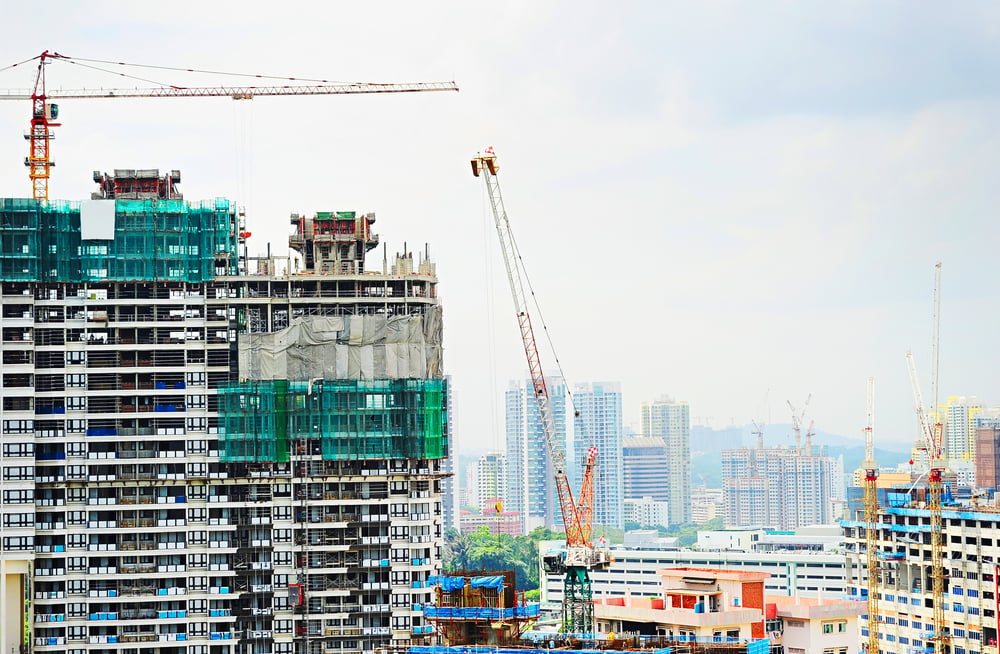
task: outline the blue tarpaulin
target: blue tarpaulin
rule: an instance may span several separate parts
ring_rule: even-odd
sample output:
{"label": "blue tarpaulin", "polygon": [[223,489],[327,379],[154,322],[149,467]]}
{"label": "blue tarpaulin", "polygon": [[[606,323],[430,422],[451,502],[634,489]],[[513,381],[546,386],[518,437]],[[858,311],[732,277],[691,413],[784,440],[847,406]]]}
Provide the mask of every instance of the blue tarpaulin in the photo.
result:
{"label": "blue tarpaulin", "polygon": [[465,587],[465,577],[445,576],[431,576],[428,580],[428,585],[440,585],[443,591],[448,591],[459,590]]}
{"label": "blue tarpaulin", "polygon": [[486,576],[484,577],[474,577],[470,579],[470,584],[472,588],[493,588],[499,590],[503,588],[504,582],[504,576]]}

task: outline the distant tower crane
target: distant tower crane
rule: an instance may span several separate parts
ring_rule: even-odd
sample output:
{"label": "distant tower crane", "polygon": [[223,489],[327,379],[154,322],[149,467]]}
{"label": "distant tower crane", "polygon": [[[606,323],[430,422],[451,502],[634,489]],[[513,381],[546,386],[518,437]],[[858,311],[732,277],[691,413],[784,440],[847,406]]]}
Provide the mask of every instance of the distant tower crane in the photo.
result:
{"label": "distant tower crane", "polygon": [[[95,68],[92,63],[145,67],[137,64],[76,58],[45,50],[40,55],[14,65],[18,66],[38,59],[37,74],[33,90],[0,94],[0,100],[32,100],[31,129],[24,137],[30,141],[29,154],[25,160],[33,190],[32,197],[37,200],[49,200],[48,181],[54,164],[50,156],[50,143],[54,136],[51,129],[58,127],[58,105],[48,102],[54,99],[133,98],[210,97],[227,97],[237,100],[248,100],[258,96],[314,95],[393,93],[439,91],[459,91],[454,82],[382,83],[331,83],[326,80],[302,79],[227,73],[222,74],[261,79],[283,79],[296,84],[276,86],[230,86],[186,87],[170,85],[140,88],[104,88],[48,91],[46,87],[46,67],[50,62],[60,60]],[[210,72],[185,69],[169,68],[189,72]],[[300,82],[316,82],[311,85],[304,85]]]}
{"label": "distant tower crane", "polygon": [[[805,401],[800,412],[797,410],[790,400],[786,401],[788,406],[792,413],[793,427],[795,442],[795,448],[796,454],[803,454],[801,439],[801,429],[809,402],[811,399],[811,393]],[[811,439],[807,443],[807,447],[811,447]],[[809,451],[805,453],[811,454]]]}
{"label": "distant tower crane", "polygon": [[867,653],[874,654],[879,653],[878,640],[879,614],[878,596],[879,570],[877,538],[878,522],[878,511],[877,488],[878,471],[874,449],[874,378],[869,377],[867,389],[867,422],[865,430],[865,458],[862,466],[865,471],[864,491],[865,532],[866,536],[868,633]]}
{"label": "distant tower crane", "polygon": [[593,478],[598,450],[592,446],[588,451],[579,499],[574,501],[566,469],[565,453],[558,439],[547,382],[544,376],[530,316],[525,286],[527,278],[506,212],[497,178],[498,166],[496,155],[491,147],[471,160],[473,176],[483,177],[488,194],[505,264],[533,389],[542,424],[547,452],[553,469],[559,504],[565,529],[566,554],[545,559],[546,572],[565,573],[562,613],[562,631],[571,634],[594,634],[593,598],[590,572],[611,565],[610,552],[595,548],[591,541],[593,509]]}

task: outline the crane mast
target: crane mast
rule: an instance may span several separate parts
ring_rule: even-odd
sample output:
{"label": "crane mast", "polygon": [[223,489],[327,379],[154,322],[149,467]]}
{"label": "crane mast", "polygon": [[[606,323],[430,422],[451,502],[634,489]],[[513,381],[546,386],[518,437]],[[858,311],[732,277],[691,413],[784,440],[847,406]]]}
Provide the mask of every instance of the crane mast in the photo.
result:
{"label": "crane mast", "polygon": [[867,651],[871,654],[877,654],[879,650],[878,643],[879,610],[878,599],[879,568],[877,543],[878,515],[877,486],[878,470],[874,453],[874,378],[869,377],[867,388],[867,419],[865,431],[865,459],[862,465],[865,472],[864,485],[864,501],[867,569],[867,584],[868,636]]}
{"label": "crane mast", "polygon": [[484,179],[502,252],[534,394],[542,424],[546,449],[552,466],[566,538],[566,556],[556,563],[546,562],[546,571],[565,572],[562,618],[563,631],[572,634],[590,634],[594,633],[593,602],[590,571],[610,565],[610,557],[607,551],[595,549],[591,542],[593,507],[593,476],[598,452],[596,448],[589,448],[578,503],[574,499],[566,469],[565,454],[558,440],[548,387],[544,375],[534,334],[525,287],[524,271],[519,263],[520,258],[504,205],[497,177],[498,167],[496,156],[492,148],[471,160],[473,175]]}
{"label": "crane mast", "polygon": [[47,101],[53,99],[225,97],[237,100],[248,100],[259,96],[322,95],[367,94],[441,91],[459,91],[454,82],[316,84],[308,85],[300,84],[265,86],[215,86],[193,87],[168,85],[144,88],[105,88],[62,90],[47,92],[45,71],[48,64],[55,60],[73,61],[72,57],[46,51],[35,57],[39,62],[33,91],[0,93],[0,100],[32,101],[32,115],[30,131],[24,137],[30,142],[29,155],[25,159],[32,185],[32,197],[37,200],[49,200],[48,180],[54,163],[50,156],[50,143],[53,138],[52,129],[61,125],[55,121],[58,117],[58,106]]}
{"label": "crane mast", "polygon": [[921,434],[916,448],[926,450],[928,469],[928,505],[930,517],[931,539],[931,570],[933,609],[933,631],[931,639],[934,654],[943,654],[949,641],[945,626],[944,603],[944,577],[942,501],[944,462],[942,456],[941,432],[940,424],[931,427],[923,402],[912,352],[907,352],[906,356]]}

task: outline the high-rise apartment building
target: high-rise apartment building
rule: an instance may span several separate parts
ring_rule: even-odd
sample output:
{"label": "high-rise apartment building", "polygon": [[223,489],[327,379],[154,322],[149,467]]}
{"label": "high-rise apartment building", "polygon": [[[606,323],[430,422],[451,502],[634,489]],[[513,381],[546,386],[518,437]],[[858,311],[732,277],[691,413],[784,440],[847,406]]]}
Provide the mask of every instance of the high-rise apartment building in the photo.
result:
{"label": "high-rise apartment building", "polygon": [[[552,529],[563,524],[558,504],[555,483],[539,412],[530,381],[510,383],[505,394],[505,423],[508,479],[506,504],[509,511],[521,513],[526,533],[539,526]],[[566,450],[567,435],[565,382],[558,376],[546,375],[557,439],[559,446]]]}
{"label": "high-rise apartment building", "polygon": [[18,651],[23,592],[31,605],[34,651],[38,654],[308,654],[359,652],[422,641],[430,631],[416,606],[431,599],[428,578],[439,570],[442,539],[442,460],[448,455],[448,386],[441,369],[441,315],[434,264],[403,252],[389,269],[367,270],[364,254],[379,242],[371,227],[375,216],[341,212],[292,217],[291,247],[301,255],[301,268],[278,270],[278,259],[245,257],[243,219],[227,201],[186,202],[176,190],[179,172],[119,170],[112,176],[96,176],[101,189],[89,203],[0,199],[0,332],[2,336],[2,436],[0,602],[3,652]]}
{"label": "high-rise apartment building", "polygon": [[843,486],[843,475],[837,473],[843,466],[830,456],[799,454],[794,448],[745,448],[722,451],[722,472],[725,527],[765,527],[786,530],[816,524],[828,523],[839,517],[834,511],[834,498],[846,496],[842,490],[833,490],[838,486]]}
{"label": "high-rise apartment building", "polygon": [[976,436],[974,423],[977,415],[985,411],[985,407],[974,397],[968,398],[964,396],[950,396],[945,406],[941,408],[943,412],[944,441],[947,457],[956,460],[974,460],[976,452],[975,447]]}
{"label": "high-rise apartment building", "polygon": [[445,528],[459,529],[459,485],[457,476],[458,458],[454,426],[455,416],[453,383],[450,375],[446,375],[445,380],[450,391],[447,396],[446,418],[448,422],[447,427],[447,433],[451,436],[450,441],[449,455],[441,461],[442,474],[441,485],[443,516],[443,523]]}
{"label": "high-rise apartment building", "polygon": [[475,481],[479,508],[485,513],[487,508],[496,508],[491,506],[497,499],[501,500],[505,497],[507,480],[506,457],[498,452],[489,452],[480,456],[476,466],[477,473]]}
{"label": "high-rise apartment building", "polygon": [[667,501],[670,507],[669,519],[671,524],[686,524],[691,522],[690,436],[690,423],[689,406],[686,401],[675,401],[670,398],[665,397],[655,401],[641,403],[641,435],[646,438],[658,438],[665,444],[666,464],[663,474],[668,484]]}
{"label": "high-rise apartment building", "polygon": [[576,412],[574,423],[574,463],[571,467],[574,491],[580,487],[587,450],[591,447],[597,447],[598,454],[594,477],[594,508],[593,519],[595,524],[619,528],[624,526],[622,444],[622,395],[619,383],[598,382],[575,385],[573,392],[574,404]]}

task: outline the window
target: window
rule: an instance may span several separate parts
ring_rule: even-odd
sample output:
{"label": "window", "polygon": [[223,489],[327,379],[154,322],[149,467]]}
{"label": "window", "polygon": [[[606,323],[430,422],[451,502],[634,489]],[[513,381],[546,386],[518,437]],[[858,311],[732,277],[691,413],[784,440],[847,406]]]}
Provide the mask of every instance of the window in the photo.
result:
{"label": "window", "polygon": [[33,443],[3,443],[3,456],[6,458],[12,458],[33,457],[35,452],[34,445]]}
{"label": "window", "polygon": [[[86,431],[86,421],[81,419],[71,419],[66,421],[66,431],[69,433],[82,433]],[[77,455],[81,456],[82,454]]]}
{"label": "window", "polygon": [[86,512],[82,511],[68,511],[67,514],[67,523],[71,526],[80,526],[85,524],[86,520]]}
{"label": "window", "polygon": [[190,478],[203,478],[208,476],[206,463],[187,463],[187,476]]}
{"label": "window", "polygon": [[20,489],[18,490],[4,490],[2,495],[3,499],[3,504],[31,504],[34,500],[34,493],[33,489]]}
{"label": "window", "polygon": [[205,408],[207,403],[207,399],[205,395],[188,395],[187,398],[187,406],[190,408]]}
{"label": "window", "polygon": [[193,599],[188,601],[188,610],[192,613],[207,613],[207,600],[203,599]]}
{"label": "window", "polygon": [[3,466],[3,480],[22,481],[32,480],[34,476],[34,470],[33,466]]}
{"label": "window", "polygon": [[207,589],[208,585],[208,577],[198,576],[200,577],[190,577],[190,586],[192,590],[196,591],[200,590],[202,591]]}
{"label": "window", "polygon": [[274,574],[273,577],[273,584],[275,588],[283,588],[288,586],[288,581],[289,575],[285,574]]}
{"label": "window", "polygon": [[3,516],[3,526],[6,528],[31,527],[34,523],[33,514],[29,513],[10,513]]}
{"label": "window", "polygon": [[188,554],[188,565],[191,567],[206,567],[208,559],[207,558],[207,554],[201,553],[195,554]]}
{"label": "window", "polygon": [[188,518],[189,522],[202,522],[206,521],[207,517],[207,508],[189,508],[188,511]]}
{"label": "window", "polygon": [[202,372],[187,372],[187,386],[205,386],[206,373]]}
{"label": "window", "polygon": [[87,564],[87,557],[69,557],[67,560],[67,567],[70,572],[81,572],[86,570]]}
{"label": "window", "polygon": [[86,534],[69,534],[67,537],[67,547],[70,548],[81,549],[86,547]]}
{"label": "window", "polygon": [[279,566],[292,566],[292,552],[282,551],[275,551],[274,554],[274,565]]}
{"label": "window", "polygon": [[273,520],[291,520],[291,506],[274,506],[273,509]]}
{"label": "window", "polygon": [[292,538],[292,529],[273,529],[274,541],[278,543],[283,543],[291,542]]}
{"label": "window", "polygon": [[391,537],[394,539],[409,539],[409,527],[405,526],[391,526]]}
{"label": "window", "polygon": [[66,396],[66,410],[72,410],[81,411],[86,410],[86,398],[83,396]]}
{"label": "window", "polygon": [[73,373],[71,374],[67,374],[65,380],[65,387],[81,388],[86,385],[86,374]]}
{"label": "window", "polygon": [[85,488],[69,487],[66,492],[67,497],[66,498],[67,502],[74,503],[82,503],[86,501],[86,493],[87,489]]}
{"label": "window", "polygon": [[34,430],[33,420],[5,420],[2,422],[3,434],[32,434]]}
{"label": "window", "polygon": [[[84,640],[86,637],[86,626],[82,625],[78,626],[69,626],[67,629],[67,638],[70,640]],[[74,582],[70,582],[71,584]]]}
{"label": "window", "polygon": [[[292,620],[286,619],[277,619],[273,621],[275,633],[292,633]],[[290,645],[293,643],[287,643]]]}
{"label": "window", "polygon": [[187,418],[187,430],[190,432],[203,432],[207,430],[207,418],[202,417]]}
{"label": "window", "polygon": [[[86,455],[86,444],[83,442],[66,442],[66,450],[67,456],[74,457],[82,457]],[[82,421],[68,421],[71,422],[84,422]]]}
{"label": "window", "polygon": [[87,580],[83,579],[72,579],[67,582],[67,593],[71,595],[81,595],[86,593],[87,589]]}
{"label": "window", "polygon": [[84,365],[86,362],[86,352],[82,351],[66,351],[66,365]]}
{"label": "window", "polygon": [[70,617],[84,617],[87,613],[87,605],[84,603],[71,603],[67,605],[67,611]]}
{"label": "window", "polygon": [[22,536],[20,537],[3,537],[3,551],[17,551],[34,550],[33,536]]}
{"label": "window", "polygon": [[81,480],[86,478],[87,474],[87,466],[83,465],[71,465],[66,467],[66,473],[67,479],[74,480]]}
{"label": "window", "polygon": [[203,440],[187,440],[187,454],[205,454],[207,451],[207,441]]}
{"label": "window", "polygon": [[207,531],[190,531],[189,534],[189,540],[190,544],[195,545],[204,545],[207,541]]}
{"label": "window", "polygon": [[189,499],[196,500],[204,500],[206,496],[206,487],[202,485],[189,485],[187,488],[187,495]]}
{"label": "window", "polygon": [[195,623],[190,623],[188,631],[189,636],[199,637],[204,637],[207,633],[207,623],[203,622],[197,622]]}

